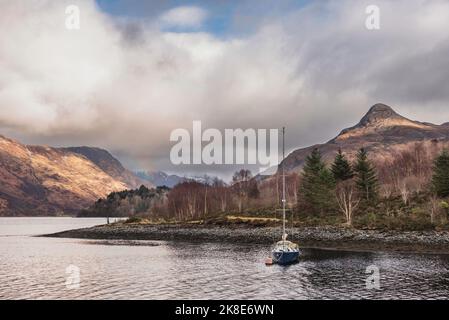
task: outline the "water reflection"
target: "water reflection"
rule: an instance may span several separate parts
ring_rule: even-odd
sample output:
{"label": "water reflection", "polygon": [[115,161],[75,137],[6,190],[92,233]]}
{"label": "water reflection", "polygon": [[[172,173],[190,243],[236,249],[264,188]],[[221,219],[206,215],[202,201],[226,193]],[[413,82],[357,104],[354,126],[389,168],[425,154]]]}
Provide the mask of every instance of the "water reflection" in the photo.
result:
{"label": "water reflection", "polygon": [[[40,227],[53,232],[78,227],[82,224],[103,223],[103,221],[59,220],[37,221],[32,219],[14,224],[11,220],[0,219],[0,236],[0,248],[0,298],[5,299],[306,299],[446,299],[449,295],[449,257],[440,255],[417,255],[390,253],[364,253],[315,250],[303,250],[303,257],[300,263],[287,267],[276,266],[266,267],[264,261],[271,249],[270,245],[258,246],[235,244],[199,244],[156,241],[100,241],[36,238],[27,235],[39,233]],[[367,290],[366,285],[366,268],[371,265],[378,266],[380,273],[380,290]],[[76,290],[66,288],[66,269],[70,264],[80,268],[80,288]]]}

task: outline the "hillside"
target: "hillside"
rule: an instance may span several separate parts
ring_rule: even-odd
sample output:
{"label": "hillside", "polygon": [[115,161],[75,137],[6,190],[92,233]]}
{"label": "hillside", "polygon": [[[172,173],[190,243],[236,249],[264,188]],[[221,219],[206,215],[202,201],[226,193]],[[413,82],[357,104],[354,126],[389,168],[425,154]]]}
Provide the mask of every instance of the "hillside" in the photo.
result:
{"label": "hillside", "polygon": [[[74,213],[112,192],[136,187],[141,180],[134,176],[106,151],[98,149],[79,148],[54,148],[43,146],[28,146],[7,138],[0,136],[0,216],[15,216],[19,215],[40,216]],[[94,159],[95,154],[103,156]]]}
{"label": "hillside", "polygon": [[395,152],[406,147],[412,143],[423,141],[432,141],[436,142],[449,140],[449,126],[446,124],[438,125],[410,120],[398,114],[389,106],[382,104],[375,104],[368,112],[355,126],[343,130],[338,136],[326,143],[314,145],[309,147],[296,150],[287,157],[284,162],[285,168],[290,171],[299,171],[302,167],[306,158],[314,148],[318,148],[326,161],[331,161],[334,157],[336,152],[341,149],[348,154],[349,158],[353,158],[356,152],[363,147],[367,149],[375,161],[383,161],[394,156]]}
{"label": "hillside", "polygon": [[152,184],[145,180],[139,177],[128,169],[124,168],[122,164],[107,151],[99,148],[87,147],[72,147],[68,148],[64,148],[61,150],[74,153],[81,155],[85,157],[91,161],[110,176],[125,183],[132,188],[137,188],[143,185],[151,186]]}

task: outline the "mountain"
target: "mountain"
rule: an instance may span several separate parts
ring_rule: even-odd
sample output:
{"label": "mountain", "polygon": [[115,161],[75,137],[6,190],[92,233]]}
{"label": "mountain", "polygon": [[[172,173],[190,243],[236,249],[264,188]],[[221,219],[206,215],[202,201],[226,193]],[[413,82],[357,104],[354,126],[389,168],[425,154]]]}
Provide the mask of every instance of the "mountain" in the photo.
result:
{"label": "mountain", "polygon": [[128,171],[114,158],[106,150],[86,148],[54,148],[43,146],[28,146],[0,135],[0,216],[11,215],[30,215],[34,216],[55,215],[63,213],[74,213],[88,206],[94,201],[105,196],[111,192],[134,188],[141,180]]}
{"label": "mountain", "polygon": [[164,172],[160,171],[156,171],[154,172],[137,172],[136,175],[142,179],[147,181],[157,187],[161,187],[165,186],[171,188],[172,188],[178,184],[189,181],[195,181],[201,183],[210,183],[214,180],[219,178],[205,175],[206,176],[186,176],[182,177],[177,175],[170,175]]}
{"label": "mountain", "polygon": [[85,147],[72,147],[68,148],[62,148],[61,150],[78,154],[84,156],[113,178],[125,183],[132,189],[138,188],[142,185],[153,186],[146,181],[148,180],[142,179],[132,172],[125,168],[124,168],[122,164],[107,151],[99,148]]}
{"label": "mountain", "polygon": [[157,171],[153,172],[137,172],[136,175],[140,178],[151,183],[152,184],[157,187],[160,187],[165,186],[171,188],[178,184],[190,180],[187,178],[182,177],[175,175],[168,175],[167,173],[160,171]]}
{"label": "mountain", "polygon": [[350,159],[354,158],[357,151],[362,147],[367,149],[374,160],[383,161],[394,156],[395,152],[413,143],[424,141],[432,141],[436,142],[449,140],[449,125],[445,124],[439,125],[411,120],[404,117],[395,112],[391,107],[384,104],[377,104],[370,108],[367,114],[354,126],[343,130],[338,136],[326,143],[314,145],[309,147],[296,150],[289,155],[284,161],[283,164],[288,171],[299,171],[302,167],[306,158],[314,148],[318,148],[321,152],[325,161],[330,162],[334,159],[336,153],[340,148],[347,154]]}

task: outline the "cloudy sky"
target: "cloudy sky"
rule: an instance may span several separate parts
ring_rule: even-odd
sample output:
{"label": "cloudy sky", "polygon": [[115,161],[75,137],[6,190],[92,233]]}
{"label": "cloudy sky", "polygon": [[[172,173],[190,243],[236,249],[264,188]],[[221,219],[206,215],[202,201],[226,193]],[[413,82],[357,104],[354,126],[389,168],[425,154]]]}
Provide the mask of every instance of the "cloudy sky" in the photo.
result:
{"label": "cloudy sky", "polygon": [[[391,105],[401,114],[418,120],[440,123],[449,121],[449,0],[394,0],[284,1],[272,0],[214,1],[66,0],[0,0],[0,134],[31,144],[46,144],[54,146],[89,145],[108,149],[131,169],[164,170],[183,174],[208,171],[225,176],[234,168],[175,167],[170,164],[170,131],[179,128],[191,129],[193,120],[201,120],[205,128],[288,128],[287,144],[288,150],[330,140],[343,128],[355,124],[374,103],[381,102]],[[365,26],[367,5],[377,5],[380,9],[380,30],[368,30]],[[80,8],[80,30],[66,29],[66,7],[73,4]]]}

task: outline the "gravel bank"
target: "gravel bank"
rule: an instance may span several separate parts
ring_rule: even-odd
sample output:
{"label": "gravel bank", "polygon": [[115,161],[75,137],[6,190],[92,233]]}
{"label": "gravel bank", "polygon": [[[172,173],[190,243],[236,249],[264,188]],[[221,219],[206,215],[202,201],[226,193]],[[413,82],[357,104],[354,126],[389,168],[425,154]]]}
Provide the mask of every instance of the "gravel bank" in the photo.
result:
{"label": "gravel bank", "polygon": [[[334,227],[308,227],[295,229],[291,237],[296,242],[303,248],[316,248],[361,251],[393,251],[449,254],[449,232],[443,231],[411,231],[407,232],[391,231],[358,230]],[[45,236],[46,237],[105,240],[149,240],[172,241],[205,242],[237,242],[261,244],[270,244],[279,238],[279,228],[224,227],[193,225],[138,225],[118,223],[111,225],[99,226],[91,228],[67,231]]]}

